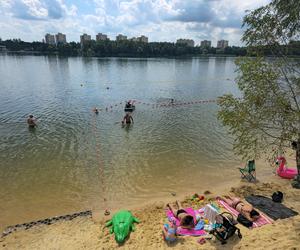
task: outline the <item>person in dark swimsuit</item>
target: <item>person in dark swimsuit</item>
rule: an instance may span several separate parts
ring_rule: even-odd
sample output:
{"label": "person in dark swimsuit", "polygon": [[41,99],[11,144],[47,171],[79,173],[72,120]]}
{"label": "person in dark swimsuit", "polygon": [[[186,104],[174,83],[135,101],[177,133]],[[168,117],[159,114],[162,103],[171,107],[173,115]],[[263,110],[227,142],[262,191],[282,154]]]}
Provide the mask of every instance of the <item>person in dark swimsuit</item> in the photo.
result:
{"label": "person in dark swimsuit", "polygon": [[126,114],[123,119],[122,124],[129,124],[134,123],[133,119],[130,113],[126,113]]}
{"label": "person in dark swimsuit", "polygon": [[96,106],[93,110],[93,111],[95,114],[99,114],[99,111],[97,107]]}
{"label": "person in dark swimsuit", "polygon": [[128,101],[125,106],[125,108],[132,108],[132,106],[131,101]]}
{"label": "person in dark swimsuit", "polygon": [[29,115],[28,120],[27,118],[27,123],[30,128],[33,128],[37,126],[36,121],[36,117],[35,119],[33,115]]}
{"label": "person in dark swimsuit", "polygon": [[250,221],[254,222],[255,221],[260,217],[260,214],[255,210],[251,204],[245,203],[238,198],[236,197],[225,196],[224,198],[218,197],[221,199],[226,202],[229,206],[233,207],[234,209],[240,213]]}
{"label": "person in dark swimsuit", "polygon": [[167,204],[167,206],[172,212],[174,216],[180,220],[180,225],[182,228],[191,229],[195,227],[194,221],[194,217],[186,212],[178,201],[176,201],[177,208],[176,208],[170,204]]}

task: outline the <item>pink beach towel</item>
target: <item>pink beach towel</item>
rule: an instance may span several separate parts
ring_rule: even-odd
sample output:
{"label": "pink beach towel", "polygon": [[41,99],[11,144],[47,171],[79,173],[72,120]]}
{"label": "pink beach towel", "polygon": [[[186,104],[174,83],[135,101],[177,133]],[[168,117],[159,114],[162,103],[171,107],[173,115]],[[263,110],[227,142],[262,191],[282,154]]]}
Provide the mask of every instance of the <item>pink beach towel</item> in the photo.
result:
{"label": "pink beach towel", "polygon": [[[206,231],[205,230],[201,230],[189,229],[178,228],[177,230],[177,234],[179,235],[183,235],[198,236],[206,235]],[[167,209],[166,212],[166,214],[170,222],[173,218],[174,220],[175,218],[176,224],[178,227],[180,225],[180,221],[174,215],[171,210]],[[193,216],[195,224],[196,224],[196,220],[195,219],[196,217],[195,212],[197,212],[192,209],[194,208],[185,208],[184,210],[189,214]]]}
{"label": "pink beach towel", "polygon": [[[260,218],[254,222],[252,228],[260,227],[267,224],[272,224],[273,222],[274,221],[262,213],[260,213]],[[230,206],[224,201],[220,199],[217,199],[218,203],[224,207],[224,208],[230,212],[236,217],[238,216],[239,212]]]}

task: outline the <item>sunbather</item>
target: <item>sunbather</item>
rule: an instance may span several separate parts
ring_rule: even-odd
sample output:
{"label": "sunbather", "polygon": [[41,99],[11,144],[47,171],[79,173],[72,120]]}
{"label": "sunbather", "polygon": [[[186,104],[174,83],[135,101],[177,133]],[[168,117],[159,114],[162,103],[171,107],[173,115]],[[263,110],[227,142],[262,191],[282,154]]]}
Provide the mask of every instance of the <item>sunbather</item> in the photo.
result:
{"label": "sunbather", "polygon": [[254,207],[250,204],[245,203],[238,198],[236,197],[224,196],[224,198],[220,197],[219,198],[226,202],[228,205],[232,207],[240,213],[246,218],[250,221],[253,222],[260,218],[260,214],[253,208]]}
{"label": "sunbather", "polygon": [[167,204],[167,206],[172,212],[174,216],[175,217],[179,219],[180,223],[180,225],[182,228],[191,229],[195,227],[194,221],[194,217],[186,212],[178,201],[176,201],[177,208],[169,204]]}

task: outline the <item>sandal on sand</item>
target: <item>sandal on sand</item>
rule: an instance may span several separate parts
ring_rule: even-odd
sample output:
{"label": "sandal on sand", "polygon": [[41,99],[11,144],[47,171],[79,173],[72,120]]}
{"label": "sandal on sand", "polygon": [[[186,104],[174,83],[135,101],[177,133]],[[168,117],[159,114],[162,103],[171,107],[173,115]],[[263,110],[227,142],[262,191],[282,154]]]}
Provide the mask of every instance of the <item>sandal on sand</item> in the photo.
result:
{"label": "sandal on sand", "polygon": [[198,243],[202,245],[206,243],[206,239],[204,238],[199,238],[201,239],[197,240]]}

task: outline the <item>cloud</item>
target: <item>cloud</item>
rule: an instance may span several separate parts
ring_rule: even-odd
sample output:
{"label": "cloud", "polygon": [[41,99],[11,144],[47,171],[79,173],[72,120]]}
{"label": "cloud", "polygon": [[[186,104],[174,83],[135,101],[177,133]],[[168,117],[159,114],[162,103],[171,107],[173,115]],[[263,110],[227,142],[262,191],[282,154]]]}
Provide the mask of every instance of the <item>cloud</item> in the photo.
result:
{"label": "cloud", "polygon": [[61,2],[58,0],[14,0],[12,3],[10,10],[12,15],[17,18],[27,20],[39,20],[58,19],[62,18],[65,14],[65,12]]}
{"label": "cloud", "polygon": [[205,0],[195,1],[191,1],[187,0],[189,1],[183,1],[182,3],[176,2],[173,5],[173,10],[174,8],[176,14],[171,17],[166,19],[167,20],[173,21],[188,22],[209,22],[214,16],[214,12],[212,8],[212,5],[213,1]]}
{"label": "cloud", "polygon": [[48,11],[48,18],[58,19],[62,18],[65,13],[64,14],[64,10],[60,2],[53,0],[44,0],[44,2],[45,6]]}
{"label": "cloud", "polygon": [[179,38],[190,38],[199,43],[201,39],[205,39],[212,40],[214,44],[219,39],[228,39],[231,44],[240,44],[240,38],[242,33],[241,24],[246,9],[253,9],[269,2],[270,0],[160,0],[0,0],[0,33],[3,38],[21,38],[29,41],[36,40],[41,40],[47,32],[62,32],[66,34],[68,41],[79,41],[79,36],[83,33],[88,33],[94,37],[98,32],[105,33],[113,39],[118,33],[122,33],[130,37],[134,36],[145,35],[149,37],[149,41],[175,41]]}

